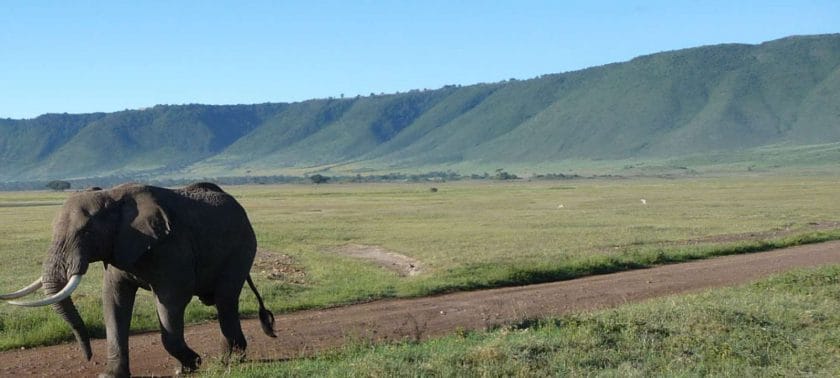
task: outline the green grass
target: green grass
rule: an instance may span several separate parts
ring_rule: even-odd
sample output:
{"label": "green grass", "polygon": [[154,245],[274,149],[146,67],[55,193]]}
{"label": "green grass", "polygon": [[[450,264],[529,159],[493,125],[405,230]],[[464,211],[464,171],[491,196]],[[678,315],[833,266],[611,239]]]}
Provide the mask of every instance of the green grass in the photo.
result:
{"label": "green grass", "polygon": [[803,270],[776,276],[742,287],[718,289],[702,293],[663,298],[608,310],[549,319],[537,319],[487,332],[466,332],[425,342],[375,345],[360,343],[315,357],[267,364],[254,363],[237,366],[228,371],[215,365],[205,371],[208,376],[224,375],[250,377],[320,376],[331,377],[427,376],[456,377],[489,376],[493,377],[574,376],[635,377],[661,376],[840,376],[840,314],[837,310],[840,297],[840,265],[811,270]]}
{"label": "green grass", "polygon": [[[304,272],[300,280],[270,280],[265,272],[255,271],[255,279],[270,308],[277,313],[392,297],[417,296],[449,291],[548,281],[727,254],[753,252],[786,246],[840,238],[840,205],[836,177],[737,177],[667,180],[661,179],[587,180],[503,183],[473,182],[406,184],[226,187],[245,205],[256,231],[260,248],[287,255]],[[51,236],[50,222],[66,194],[41,192],[0,193],[0,292],[21,288],[37,277]],[[29,309],[0,304],[0,349],[52,343],[72,338],[69,329],[48,309]],[[351,244],[375,245],[420,260],[424,273],[404,278],[372,263],[328,252],[336,247]],[[95,336],[104,336],[100,304],[101,264],[93,265],[74,298]],[[136,330],[157,329],[157,321],[147,292],[139,298],[132,327]],[[195,322],[213,318],[213,309],[194,302],[188,309],[187,322]],[[255,314],[256,306],[252,293],[242,293],[243,313]],[[441,189],[435,194],[428,190],[432,185]]]}

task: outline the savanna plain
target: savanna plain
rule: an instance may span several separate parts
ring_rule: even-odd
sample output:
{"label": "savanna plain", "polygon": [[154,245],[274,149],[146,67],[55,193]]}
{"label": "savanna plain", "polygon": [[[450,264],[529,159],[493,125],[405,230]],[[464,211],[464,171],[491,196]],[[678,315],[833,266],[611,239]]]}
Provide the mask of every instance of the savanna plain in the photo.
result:
{"label": "savanna plain", "polygon": [[[759,176],[743,177],[588,179],[545,181],[294,185],[225,187],[247,210],[257,234],[260,252],[252,274],[270,309],[277,313],[396,297],[422,296],[445,292],[551,281],[736,253],[752,253],[786,246],[840,239],[840,176]],[[230,370],[210,367],[206,373],[261,376],[322,374],[327,375],[574,375],[725,374],[838,375],[840,368],[840,270],[837,266],[777,276],[751,285],[652,301],[594,313],[531,321],[486,332],[462,332],[444,339],[388,345],[358,344],[318,357],[271,364],[243,364]],[[0,291],[12,291],[37,279],[51,236],[51,221],[69,192],[0,192]],[[73,339],[68,326],[48,308],[26,309],[0,305],[0,350],[58,343]],[[94,337],[104,337],[101,310],[101,265],[92,266],[73,298]],[[346,251],[370,248],[412,258],[414,274],[403,274]],[[149,293],[140,292],[131,328],[138,331],[156,329],[158,324]],[[214,310],[195,301],[188,307],[187,322],[199,322],[214,318]],[[242,313],[254,315],[257,303],[250,293],[242,292]]]}

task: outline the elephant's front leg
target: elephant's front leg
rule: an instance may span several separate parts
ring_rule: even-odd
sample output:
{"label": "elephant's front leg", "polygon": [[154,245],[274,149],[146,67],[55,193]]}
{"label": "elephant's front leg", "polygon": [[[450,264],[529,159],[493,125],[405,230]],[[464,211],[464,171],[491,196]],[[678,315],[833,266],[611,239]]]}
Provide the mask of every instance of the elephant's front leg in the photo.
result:
{"label": "elephant's front leg", "polygon": [[103,311],[106,329],[108,356],[107,369],[100,377],[130,377],[128,343],[131,318],[138,286],[124,278],[122,273],[112,267],[105,271],[103,287]]}

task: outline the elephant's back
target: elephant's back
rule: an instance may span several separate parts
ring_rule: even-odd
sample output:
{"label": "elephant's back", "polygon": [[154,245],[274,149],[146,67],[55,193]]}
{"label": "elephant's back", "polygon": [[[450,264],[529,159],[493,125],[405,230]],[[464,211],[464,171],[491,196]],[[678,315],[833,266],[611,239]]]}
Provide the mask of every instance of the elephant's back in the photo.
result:
{"label": "elephant's back", "polygon": [[218,185],[208,182],[198,182],[189,185],[181,189],[184,192],[209,191],[225,193]]}
{"label": "elephant's back", "polygon": [[169,205],[170,218],[174,218],[173,233],[177,227],[191,236],[192,243],[203,249],[213,249],[222,248],[255,253],[256,247],[256,239],[245,209],[238,202],[235,198],[221,190],[213,190],[214,184],[207,183],[209,189],[203,189],[179,192],[174,192],[174,197]]}

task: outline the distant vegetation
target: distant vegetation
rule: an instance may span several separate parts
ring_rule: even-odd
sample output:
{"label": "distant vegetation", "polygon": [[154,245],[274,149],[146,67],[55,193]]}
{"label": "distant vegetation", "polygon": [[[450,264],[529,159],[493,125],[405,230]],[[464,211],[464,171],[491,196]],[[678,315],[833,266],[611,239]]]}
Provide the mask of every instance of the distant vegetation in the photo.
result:
{"label": "distant vegetation", "polygon": [[[462,86],[448,85],[438,89],[345,98],[315,99],[303,102],[221,106],[199,105],[160,105],[141,110],[76,115],[50,114],[27,120],[0,119],[0,182],[45,181],[51,178],[127,177],[134,178],[303,175],[318,174],[334,176],[397,171],[428,171],[453,169],[464,176],[505,166],[511,174],[521,175],[528,167],[562,162],[645,161],[714,155],[719,161],[695,159],[695,163],[716,166],[737,161],[746,150],[759,155],[764,147],[776,148],[794,161],[777,159],[782,166],[800,163],[799,146],[835,145],[831,153],[809,155],[810,165],[835,162],[840,134],[840,34],[786,38],[757,45],[729,44],[694,48],[643,56],[626,62],[534,78]],[[742,169],[762,168],[749,162]]]}
{"label": "distant vegetation", "polygon": [[[166,179],[146,177],[117,176],[79,179],[45,181],[0,182],[0,191],[30,190],[48,188],[55,190],[66,190],[72,187],[82,188],[91,187],[109,187],[128,182],[139,182],[159,186],[172,187],[183,186],[199,181],[208,181],[224,185],[243,185],[300,184],[312,183],[316,184],[337,183],[365,183],[438,182],[469,180],[522,180],[525,179],[499,168],[492,176],[490,173],[463,175],[453,171],[437,171],[415,174],[410,174],[395,172],[383,174],[326,176],[319,174],[304,176],[287,176],[283,175],[263,176],[232,176]],[[603,176],[599,175],[583,176],[573,174],[551,173],[531,175],[527,180],[563,180],[587,178],[592,179],[618,176]]]}
{"label": "distant vegetation", "polygon": [[63,191],[71,188],[71,183],[64,181],[58,180],[54,180],[47,183],[46,187],[55,191]]}
{"label": "distant vegetation", "polygon": [[330,181],[330,177],[325,176],[318,174],[316,174],[309,177],[309,179],[315,184],[322,184],[326,183]]}
{"label": "distant vegetation", "polygon": [[495,174],[493,177],[498,180],[514,180],[519,178],[514,174],[509,173],[507,172],[503,169],[497,169]]}

